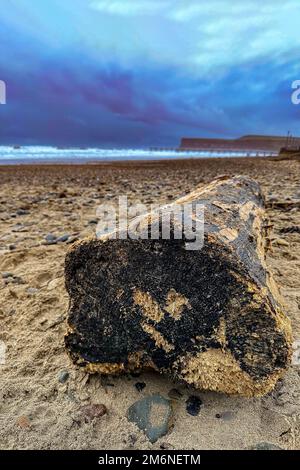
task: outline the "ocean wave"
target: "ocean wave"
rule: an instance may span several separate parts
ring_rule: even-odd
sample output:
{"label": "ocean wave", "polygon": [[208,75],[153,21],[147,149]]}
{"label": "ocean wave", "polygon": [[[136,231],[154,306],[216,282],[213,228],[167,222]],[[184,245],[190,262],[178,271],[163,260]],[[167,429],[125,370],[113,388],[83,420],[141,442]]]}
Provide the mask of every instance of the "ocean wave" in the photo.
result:
{"label": "ocean wave", "polygon": [[22,147],[0,146],[0,161],[10,163],[8,162],[53,161],[63,161],[70,160],[74,162],[87,161],[104,161],[149,160],[175,158],[173,159],[184,158],[235,157],[252,156],[265,156],[262,152],[249,152],[209,151],[180,151],[172,149],[153,150],[149,149],[114,149],[92,148],[63,148],[40,146],[26,146]]}

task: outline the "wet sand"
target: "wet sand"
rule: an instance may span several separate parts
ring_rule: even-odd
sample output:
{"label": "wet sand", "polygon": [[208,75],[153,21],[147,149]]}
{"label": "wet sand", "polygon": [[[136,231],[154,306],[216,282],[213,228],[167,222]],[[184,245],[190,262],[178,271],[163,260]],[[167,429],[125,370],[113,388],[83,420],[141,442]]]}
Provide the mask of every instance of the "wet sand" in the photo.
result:
{"label": "wet sand", "polygon": [[[169,202],[220,175],[246,174],[260,182],[266,194],[269,216],[273,225],[273,249],[267,260],[274,273],[285,301],[287,315],[291,318],[295,339],[300,339],[300,233],[300,164],[296,161],[279,161],[261,158],[185,160],[150,162],[120,162],[113,164],[0,166],[0,339],[7,347],[5,364],[0,365],[0,448],[7,449],[246,449],[265,442],[286,449],[300,449],[300,367],[294,364],[270,395],[260,399],[244,399],[193,390],[153,373],[145,373],[138,377],[101,378],[87,375],[72,364],[64,348],[63,338],[66,328],[66,318],[68,299],[64,286],[64,259],[66,251],[72,242],[95,233],[96,211],[98,205],[104,202],[117,202],[118,195],[127,195],[131,202],[141,201],[146,204]],[[157,392],[170,400],[173,411],[173,425],[167,434],[152,445],[139,428],[127,420],[127,410],[135,401]],[[82,418],[85,406],[91,404],[104,404],[108,410],[106,414],[91,421]],[[193,417],[187,412],[186,401],[192,394],[200,397],[202,404],[199,414]],[[135,386],[138,381],[147,385],[139,392]],[[179,393],[170,392],[175,387]],[[51,235],[57,237],[51,243]],[[62,235],[62,241],[56,241]]]}

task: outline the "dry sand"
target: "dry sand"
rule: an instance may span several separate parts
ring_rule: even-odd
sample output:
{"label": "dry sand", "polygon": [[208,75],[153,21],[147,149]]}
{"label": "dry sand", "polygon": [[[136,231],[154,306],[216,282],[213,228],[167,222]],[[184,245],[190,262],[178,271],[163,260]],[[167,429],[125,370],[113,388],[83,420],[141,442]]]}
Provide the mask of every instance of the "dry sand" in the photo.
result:
{"label": "dry sand", "polygon": [[[286,449],[300,449],[300,367],[294,364],[272,393],[262,399],[245,399],[192,390],[153,373],[146,373],[137,378],[130,376],[109,379],[96,376],[88,376],[74,367],[64,349],[63,340],[68,301],[64,286],[64,258],[68,245],[64,242],[53,245],[41,244],[47,234],[68,235],[81,238],[94,233],[97,205],[106,201],[114,202],[119,195],[127,194],[134,203],[138,199],[145,203],[165,203],[222,174],[246,174],[262,183],[268,201],[299,200],[288,209],[269,208],[268,213],[274,225],[273,249],[268,258],[286,303],[286,312],[292,320],[295,339],[300,339],[299,309],[300,305],[300,233],[281,233],[282,228],[300,227],[300,207],[299,162],[282,161],[278,162],[266,159],[210,159],[147,163],[124,163],[100,165],[73,166],[69,165],[51,166],[0,167],[0,338],[7,347],[5,364],[0,365],[0,448],[6,449],[245,449],[262,442],[268,442]],[[137,400],[153,393],[158,393],[167,398],[170,390],[176,388],[183,395],[173,402],[174,413],[173,428],[153,445],[138,428],[126,419],[127,409]],[[104,404],[107,408],[107,414],[92,421],[82,419],[82,407],[89,404]],[[194,417],[186,412],[186,401],[190,395],[198,395],[203,403],[199,415]],[[62,371],[68,371],[69,377],[65,383],[60,383],[59,378]],[[135,386],[135,382],[146,382],[146,387],[139,393]],[[2,279],[2,273],[12,273],[15,278]]]}

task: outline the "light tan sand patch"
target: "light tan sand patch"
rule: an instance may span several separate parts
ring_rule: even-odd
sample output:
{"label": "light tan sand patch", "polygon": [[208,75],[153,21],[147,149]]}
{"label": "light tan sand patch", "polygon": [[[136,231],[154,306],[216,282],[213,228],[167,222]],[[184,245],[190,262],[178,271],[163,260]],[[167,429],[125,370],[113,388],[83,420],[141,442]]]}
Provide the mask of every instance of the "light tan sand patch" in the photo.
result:
{"label": "light tan sand patch", "polygon": [[157,347],[161,348],[167,353],[173,350],[174,346],[169,343],[168,342],[155,328],[147,323],[144,322],[142,325],[143,330],[151,336]]}
{"label": "light tan sand patch", "polygon": [[223,238],[225,238],[231,242],[235,240],[238,236],[238,231],[234,229],[226,228],[223,229],[219,231],[219,235]]}
{"label": "light tan sand patch", "polygon": [[175,320],[179,320],[181,317],[182,312],[185,305],[188,309],[191,309],[191,306],[187,298],[183,295],[175,291],[175,289],[171,289],[168,293],[167,298],[165,309]]}
{"label": "light tan sand patch", "polygon": [[164,316],[164,313],[159,305],[152,297],[148,292],[143,292],[139,289],[135,289],[133,295],[134,302],[142,308],[143,313],[145,317],[157,323],[161,321]]}
{"label": "light tan sand patch", "polygon": [[271,390],[282,373],[282,371],[277,373],[265,380],[258,382],[254,382],[246,372],[242,371],[239,365],[230,352],[216,349],[210,349],[195,356],[188,355],[181,360],[186,364],[182,372],[182,376],[186,382],[196,384],[196,388],[214,390],[219,392],[223,392],[231,394],[237,394],[248,397],[257,396],[261,396]]}

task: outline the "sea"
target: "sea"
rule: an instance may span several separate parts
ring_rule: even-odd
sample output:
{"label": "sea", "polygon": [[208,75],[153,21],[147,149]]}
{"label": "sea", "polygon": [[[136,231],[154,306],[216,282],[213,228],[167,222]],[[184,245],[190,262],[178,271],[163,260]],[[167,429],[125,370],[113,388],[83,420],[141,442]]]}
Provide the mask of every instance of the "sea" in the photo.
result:
{"label": "sea", "polygon": [[131,149],[83,148],[60,148],[48,146],[24,146],[20,147],[0,146],[0,164],[17,164],[50,163],[81,163],[127,161],[150,160],[176,159],[187,158],[197,158],[230,157],[265,156],[266,152],[218,151],[185,151],[173,149]]}

